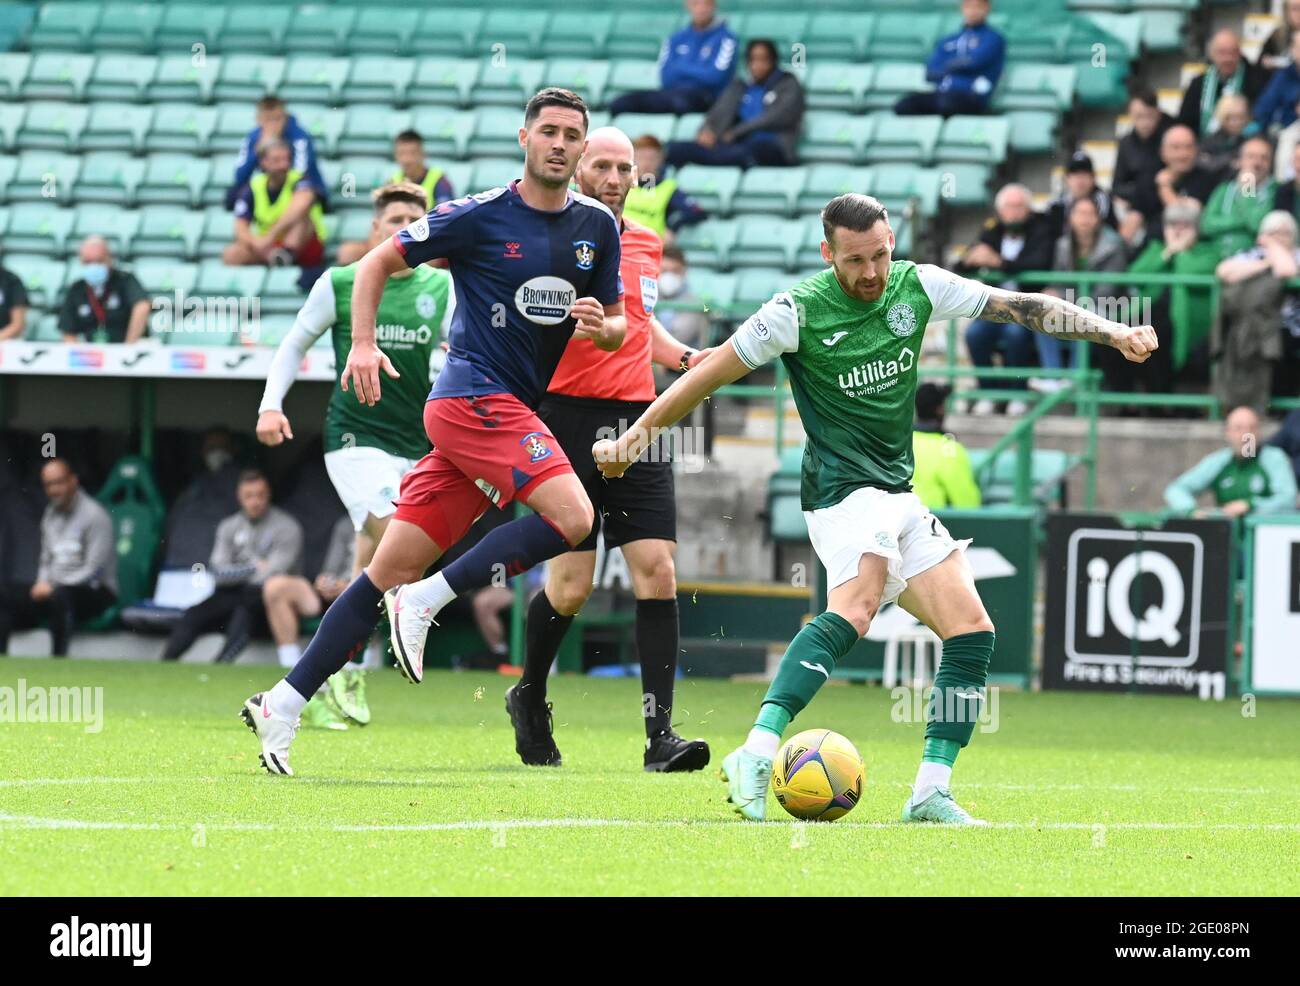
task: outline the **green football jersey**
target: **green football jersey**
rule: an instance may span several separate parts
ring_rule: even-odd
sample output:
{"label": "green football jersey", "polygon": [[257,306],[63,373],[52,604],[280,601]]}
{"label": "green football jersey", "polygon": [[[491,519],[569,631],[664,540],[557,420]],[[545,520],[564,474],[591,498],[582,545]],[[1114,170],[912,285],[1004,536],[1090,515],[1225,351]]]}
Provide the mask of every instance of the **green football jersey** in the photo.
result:
{"label": "green football jersey", "polygon": [[864,303],[846,295],[830,267],[776,295],[738,329],[731,341],[740,359],[753,369],[780,355],[788,372],[794,400],[807,435],[801,478],[802,509],[813,510],[834,505],[860,487],[873,487],[892,492],[909,492],[913,466],[912,434],[918,358],[928,321],[977,316],[987,300],[988,287],[933,266],[892,261],[885,289],[878,301]]}

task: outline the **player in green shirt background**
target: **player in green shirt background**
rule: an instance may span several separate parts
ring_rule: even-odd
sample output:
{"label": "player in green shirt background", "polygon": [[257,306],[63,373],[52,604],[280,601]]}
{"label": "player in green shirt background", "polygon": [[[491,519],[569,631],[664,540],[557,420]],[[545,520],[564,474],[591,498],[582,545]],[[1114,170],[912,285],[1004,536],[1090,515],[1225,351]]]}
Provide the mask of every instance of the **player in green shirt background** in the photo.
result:
{"label": "player in green shirt background", "polygon": [[922,763],[902,814],[903,820],[982,825],[955,802],[949,790],[952,765],[976,723],[996,636],[963,552],[968,542],[957,542],[911,490],[913,406],[922,339],[927,322],[961,317],[1018,323],[1053,336],[1114,346],[1133,362],[1144,362],[1157,347],[1154,329],[1117,324],[1052,296],[999,290],[931,266],[891,260],[895,239],[883,206],[869,196],[850,192],[831,201],[822,212],[825,270],[776,295],[696,367],[676,382],[618,439],[597,441],[592,452],[606,478],[620,477],[660,429],[676,423],[709,394],[778,356],[783,359],[806,435],[801,495],[812,544],[827,572],[828,608],[799,631],[785,654],[746,742],[723,761],[732,804],[744,817],[761,821],[780,735],[833,672],[838,660],[866,633],[879,607],[894,600],[939,636],[944,646],[929,705]]}
{"label": "player in green shirt background", "polygon": [[[368,563],[391,516],[402,476],[430,449],[423,425],[423,408],[432,384],[446,357],[443,347],[455,301],[449,272],[422,265],[393,275],[386,284],[376,316],[376,341],[400,376],[385,382],[383,403],[372,407],[361,404],[335,386],[327,406],[323,439],[326,468],[357,533],[353,578]],[[294,436],[281,407],[305,353],[327,329],[331,331],[336,371],[344,368],[351,345],[351,300],[356,264],[328,269],[315,283],[293,326],[275,353],[258,415],[258,440],[273,447]],[[427,214],[429,202],[424,188],[411,182],[396,182],[375,189],[370,248]],[[363,725],[371,715],[365,700],[363,668],[378,665],[377,644],[370,643],[362,669],[351,664],[328,681],[324,696],[335,711]],[[301,655],[297,644],[280,647],[280,665],[292,668]],[[323,717],[319,704],[313,703],[312,716]]]}

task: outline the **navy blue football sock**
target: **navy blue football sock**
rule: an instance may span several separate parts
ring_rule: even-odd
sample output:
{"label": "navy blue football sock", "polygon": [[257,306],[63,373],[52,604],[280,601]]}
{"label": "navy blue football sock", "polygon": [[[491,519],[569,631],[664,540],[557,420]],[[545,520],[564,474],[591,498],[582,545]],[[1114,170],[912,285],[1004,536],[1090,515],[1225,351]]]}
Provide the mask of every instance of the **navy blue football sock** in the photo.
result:
{"label": "navy blue football sock", "polygon": [[503,575],[507,578],[521,574],[541,562],[571,550],[571,546],[551,523],[538,514],[530,514],[491,530],[474,548],[441,570],[448,587],[457,595],[492,584],[494,575]]}
{"label": "navy blue football sock", "polygon": [[299,661],[286,677],[289,684],[306,699],[310,699],[331,675],[342,669],[352,656],[364,649],[381,616],[379,607],[383,596],[363,571],[326,610],[319,627]]}

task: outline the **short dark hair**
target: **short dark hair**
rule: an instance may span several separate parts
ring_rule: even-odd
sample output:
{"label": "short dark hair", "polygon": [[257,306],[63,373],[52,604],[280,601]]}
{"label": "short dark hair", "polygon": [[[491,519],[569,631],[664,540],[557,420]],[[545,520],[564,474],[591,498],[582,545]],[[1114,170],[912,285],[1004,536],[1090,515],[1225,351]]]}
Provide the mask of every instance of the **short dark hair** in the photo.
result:
{"label": "short dark hair", "polygon": [[423,144],[423,139],[420,133],[413,129],[409,128],[398,133],[394,139],[394,143],[419,143]]}
{"label": "short dark hair", "polygon": [[584,131],[589,127],[588,108],[583,98],[573,91],[557,87],[548,87],[539,91],[528,101],[525,112],[524,125],[526,129],[537,117],[542,109],[553,106],[576,110],[582,115]]}
{"label": "short dark hair", "polygon": [[763,47],[767,49],[771,57],[774,64],[779,63],[779,54],[776,45],[771,39],[765,38],[756,38],[748,41],[745,51],[746,62],[750,57],[755,47]]}
{"label": "short dark hair", "polygon": [[881,221],[888,223],[888,216],[884,205],[874,197],[860,193],[850,192],[841,195],[831,200],[822,211],[821,216],[825,240],[833,243],[833,232],[835,228],[843,228],[855,232],[865,232]]}
{"label": "short dark hair", "polygon": [[265,474],[260,469],[254,468],[246,468],[240,472],[237,482],[237,487],[256,482],[263,482],[270,486],[269,480]]}
{"label": "short dark hair", "polygon": [[1149,88],[1139,88],[1130,93],[1130,100],[1136,100],[1151,108],[1159,109],[1159,104],[1158,97],[1155,91]]}
{"label": "short dark hair", "polygon": [[665,149],[661,140],[653,134],[643,134],[635,139],[633,142],[634,149],[651,149],[657,152],[661,152]]}
{"label": "short dark hair", "polygon": [[429,207],[428,194],[424,187],[413,182],[403,180],[386,184],[375,189],[371,194],[375,212],[378,216],[392,203],[409,203],[418,207],[423,211],[428,211]]}
{"label": "short dark hair", "polygon": [[685,264],[686,262],[686,256],[684,250],[675,243],[666,245],[662,248],[662,259],[666,260],[670,259]]}
{"label": "short dark hair", "polygon": [[259,113],[266,111],[277,110],[286,110],[286,103],[279,97],[272,95],[267,95],[258,100],[256,107],[256,112]]}

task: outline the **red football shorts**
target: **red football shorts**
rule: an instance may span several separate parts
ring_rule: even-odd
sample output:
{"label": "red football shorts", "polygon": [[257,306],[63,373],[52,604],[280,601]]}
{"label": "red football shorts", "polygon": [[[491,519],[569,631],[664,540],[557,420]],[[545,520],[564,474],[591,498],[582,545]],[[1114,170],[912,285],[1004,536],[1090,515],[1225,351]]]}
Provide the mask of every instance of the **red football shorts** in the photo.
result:
{"label": "red football shorts", "polygon": [[416,524],[445,551],[462,538],[472,524],[492,503],[501,509],[517,498],[526,498],[527,490],[546,477],[574,470],[557,440],[532,410],[507,392],[476,397],[433,398],[425,404],[424,422],[427,435],[434,448],[402,478],[394,518]]}

